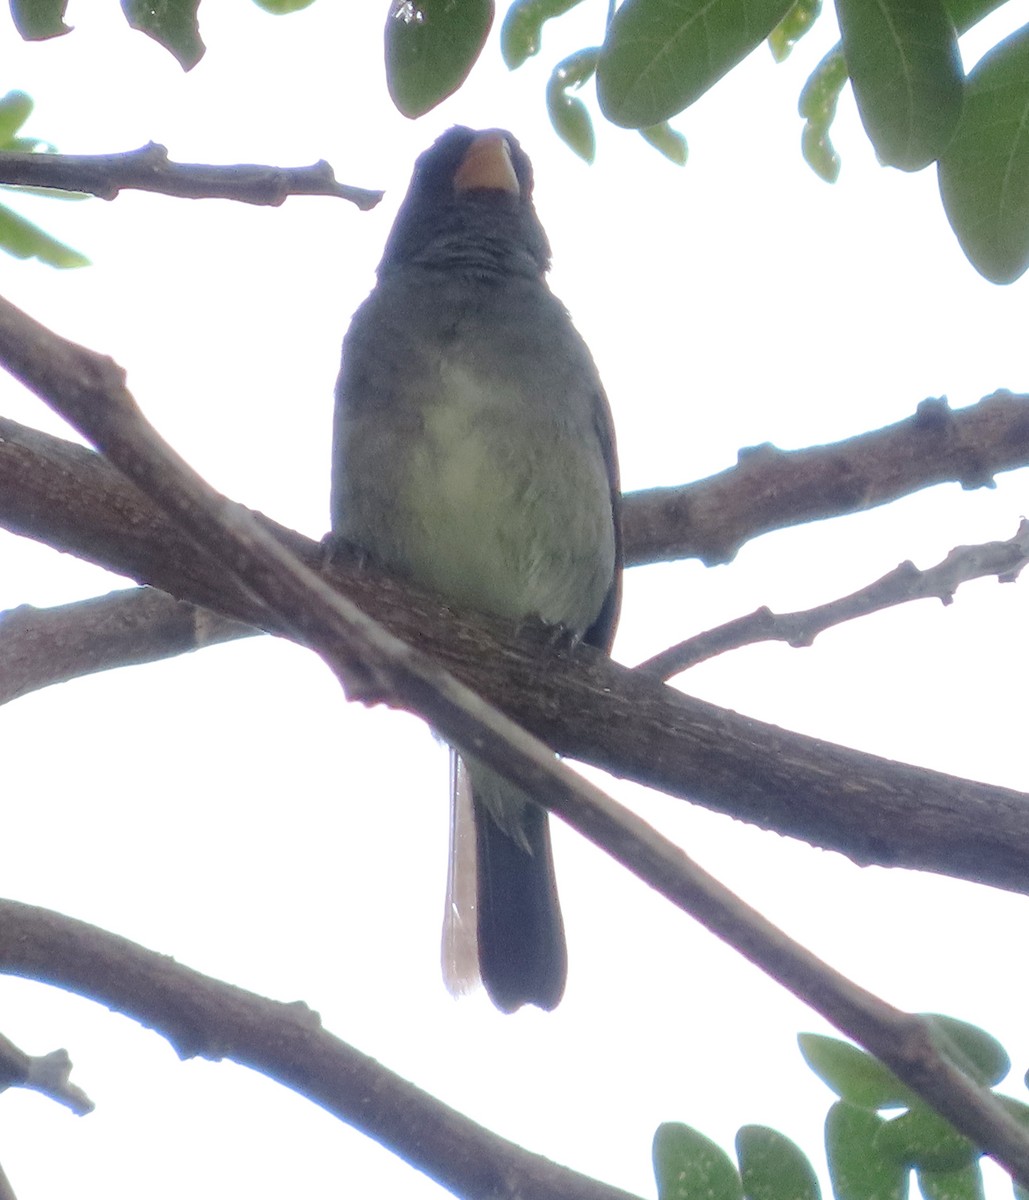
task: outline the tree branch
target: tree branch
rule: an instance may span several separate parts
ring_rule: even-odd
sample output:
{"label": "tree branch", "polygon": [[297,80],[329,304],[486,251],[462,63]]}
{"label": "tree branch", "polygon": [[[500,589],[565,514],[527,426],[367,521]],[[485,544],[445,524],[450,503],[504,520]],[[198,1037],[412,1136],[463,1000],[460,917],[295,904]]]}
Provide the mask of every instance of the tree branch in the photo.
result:
{"label": "tree branch", "polygon": [[[858,863],[928,870],[1029,894],[1029,799],[1021,793],[901,764],[782,730],[688,696],[580,646],[573,651],[554,646],[546,631],[458,613],[432,596],[339,558],[323,572],[329,581],[406,642],[420,646],[437,661],[560,752],[667,793],[845,855]],[[227,616],[278,633],[286,632],[213,561],[197,554],[189,541],[95,452],[0,419],[0,525]],[[323,564],[324,547],[263,517],[260,521],[311,567]]]}
{"label": "tree branch", "polygon": [[567,768],[550,750],[419,651],[394,637],[307,567],[246,511],[217,494],[165,444],[145,419],[124,385],[124,373],[110,360],[61,339],[5,302],[0,303],[0,351],[9,370],[88,438],[166,512],[196,546],[220,564],[269,616],[324,659],[354,698],[386,702],[422,715],[453,745],[468,748],[687,913],[691,915],[889,1065],[897,1075],[1017,1178],[1029,1183],[1029,1136],[988,1091],[973,1082],[938,1052],[924,1022],[891,1007],[831,969],[746,904],[635,815]]}
{"label": "tree branch", "polygon": [[957,482],[967,489],[992,485],[994,474],[1029,464],[1029,396],[1000,391],[963,410],[951,410],[944,399],[924,400],[910,419],[833,444],[786,452],[768,444],[740,451],[737,466],[690,485],[639,492],[627,497],[623,516],[627,565],[696,557],[709,566],[731,561],[745,541],[773,530],[877,507],[921,489],[945,482]]}
{"label": "tree branch", "polygon": [[850,620],[919,599],[936,598],[949,605],[961,583],[987,576],[996,576],[1001,583],[1014,582],[1029,560],[1029,521],[1023,518],[1015,535],[1009,540],[953,548],[939,564],[922,572],[908,560],[873,583],[849,595],[808,610],[786,614],[775,614],[766,606],[690,638],[655,655],[637,668],[665,680],[719,654],[763,641],[783,641],[794,647],[810,647],[819,633]]}
{"label": "tree branch", "polygon": [[127,589],[93,599],[45,609],[25,605],[0,615],[0,704],[48,686],[106,670],[155,661],[193,651],[218,643],[259,634],[260,630],[150,588]]}
{"label": "tree branch", "polygon": [[[990,485],[996,473],[1029,465],[1029,396],[998,392],[965,409],[953,411],[942,401],[924,401],[915,416],[885,428],[825,446],[786,452],[767,446],[753,452],[740,451],[738,466],[691,484],[625,494],[622,508],[626,562],[633,566],[695,556],[710,565],[731,560],[745,542],[782,527],[862,511],[943,482],[959,482],[965,489]],[[60,466],[71,488],[87,483],[108,489],[118,500],[118,510],[128,523],[145,517],[121,479],[91,451],[0,417],[0,501],[8,520],[17,520],[19,501],[14,492],[23,469],[17,460],[21,447]],[[66,503],[71,499],[52,488],[52,499]],[[90,460],[101,464],[91,471]]]}
{"label": "tree branch", "polygon": [[16,1194],[1,1166],[0,1169],[0,1200],[17,1200]]}
{"label": "tree branch", "polygon": [[283,1004],[208,977],[120,937],[64,915],[8,900],[0,900],[0,971],[49,983],[113,1008],[166,1038],[182,1058],[226,1059],[254,1069],[301,1094],[379,1142],[447,1188],[465,1197],[531,1196],[549,1200],[632,1200],[630,1194],[573,1172],[492,1133],[324,1030],[316,1013],[301,1003]]}
{"label": "tree branch", "polygon": [[13,1086],[22,1087],[37,1091],[67,1107],[78,1116],[88,1114],[96,1107],[86,1094],[70,1081],[71,1061],[66,1050],[60,1049],[41,1056],[30,1056],[0,1033],[0,1091]]}
{"label": "tree branch", "polygon": [[106,155],[67,155],[0,151],[0,184],[48,188],[91,194],[110,201],[125,189],[145,190],[183,198],[213,198],[234,200],[256,205],[279,206],[291,195],[317,195],[344,198],[365,211],[377,205],[384,193],[339,183],[329,163],[322,161],[307,167],[287,168],[246,164],[229,165],[185,164],[170,161],[166,147],[151,143],[132,151]]}

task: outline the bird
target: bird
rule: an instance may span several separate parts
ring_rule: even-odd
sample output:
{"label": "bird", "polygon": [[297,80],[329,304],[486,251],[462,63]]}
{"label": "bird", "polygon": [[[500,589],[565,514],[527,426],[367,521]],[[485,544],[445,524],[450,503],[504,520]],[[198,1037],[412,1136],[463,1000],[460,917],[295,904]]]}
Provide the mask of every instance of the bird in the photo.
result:
{"label": "bird", "polygon": [[[566,310],[549,288],[550,245],[533,203],[533,173],[529,158],[509,131],[454,126],[419,157],[386,243],[372,291],[355,313],[344,338],[333,424],[331,510],[333,533],[377,565],[462,608],[520,622],[538,620],[609,652],[620,606],[622,562],[617,454],[610,408],[592,356]],[[528,1003],[549,1011],[561,1001],[566,982],[567,954],[546,810],[472,754],[452,749],[451,863],[444,931],[444,977],[452,993],[467,990],[469,971],[479,977],[495,1007],[508,1014]],[[461,927],[472,936],[471,968],[460,962]]]}

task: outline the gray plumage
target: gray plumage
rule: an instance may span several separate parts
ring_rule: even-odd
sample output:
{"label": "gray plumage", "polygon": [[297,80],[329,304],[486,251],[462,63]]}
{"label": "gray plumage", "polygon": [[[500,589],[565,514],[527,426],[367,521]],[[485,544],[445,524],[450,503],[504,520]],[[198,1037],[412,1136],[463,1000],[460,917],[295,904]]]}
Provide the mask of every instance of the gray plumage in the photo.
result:
{"label": "gray plumage", "polygon": [[[620,570],[614,442],[606,400],[589,351],[544,281],[550,251],[532,205],[530,165],[511,135],[454,128],[420,159],[379,268],[377,286],[356,314],[345,339],[334,430],[332,509],[333,530],[386,568],[465,607],[515,619],[533,615],[607,648],[616,618]],[[528,1002],[552,1009],[564,991],[565,953],[545,812],[482,764],[466,759],[474,800],[478,877],[477,928],[480,972],[493,1000],[506,1012]],[[481,186],[478,159],[503,154],[512,175],[500,186]]]}

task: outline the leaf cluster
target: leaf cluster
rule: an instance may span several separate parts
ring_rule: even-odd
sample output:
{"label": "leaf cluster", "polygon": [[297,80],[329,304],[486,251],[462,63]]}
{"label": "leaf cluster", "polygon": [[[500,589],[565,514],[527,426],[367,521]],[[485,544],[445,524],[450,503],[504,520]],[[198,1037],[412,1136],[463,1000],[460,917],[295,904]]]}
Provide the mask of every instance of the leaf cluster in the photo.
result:
{"label": "leaf cluster", "polygon": [[[968,259],[986,278],[997,283],[1013,282],[1029,267],[1029,142],[1023,134],[1029,103],[1029,25],[1001,42],[966,76],[962,67],[957,37],[1001,5],[1001,0],[836,0],[835,9],[843,39],[815,68],[801,92],[802,150],[812,170],[833,183],[841,166],[829,136],[841,92],[849,79],[865,129],[882,164],[912,172],[936,164],[945,212]],[[625,0],[608,18],[601,43],[588,51],[601,113],[613,124],[638,130],[673,161],[686,161],[685,139],[668,125],[767,39],[773,56],[781,63],[821,15],[821,0]],[[565,80],[571,56],[555,68],[546,94],[552,122],[565,141],[589,162],[594,153],[591,120],[583,101],[568,95],[586,81],[582,71]],[[508,67],[515,68],[541,48],[543,24],[569,9],[568,0],[514,0],[503,25],[502,48]]]}
{"label": "leaf cluster", "polygon": [[[982,1151],[931,1108],[881,1062],[849,1042],[811,1033],[798,1036],[801,1052],[812,1071],[839,1097],[827,1113],[824,1132],[829,1175],[835,1200],[907,1200],[912,1171],[925,1200],[983,1200]],[[652,1150],[659,1200],[694,1200],[699,1195],[722,1200],[821,1200],[821,1190],[811,1161],[793,1141],[773,1128],[756,1125],[742,1126],[735,1137],[736,1163],[715,1143],[694,1128],[678,1123],[665,1123],[656,1130]],[[940,1014],[924,1015],[940,1051],[977,1085],[991,1089],[1008,1075],[1011,1065],[1007,1052],[995,1037],[973,1024]],[[996,1098],[1018,1122],[1029,1126],[1029,1104],[999,1094]],[[1028,1194],[1016,1183],[1015,1200],[1026,1200]]]}
{"label": "leaf cluster", "polygon": [[[841,165],[829,134],[844,84],[851,82],[863,125],[882,163],[909,172],[936,165],[944,210],[967,257],[979,272],[995,283],[1011,283],[1029,268],[1029,139],[1023,135],[1029,110],[1029,24],[999,43],[966,76],[957,37],[1008,0],[834,0],[842,41],[815,67],[799,97],[802,152],[815,173],[832,183]],[[597,7],[597,42],[565,57],[552,69],[545,100],[555,132],[580,156],[591,163],[596,153],[593,117],[578,92],[593,79],[600,111],[611,124],[636,130],[668,159],[682,166],[687,160],[687,140],[669,124],[766,40],[777,62],[784,59],[821,16],[821,0],[625,0]],[[412,119],[425,114],[462,85],[480,55],[495,18],[494,0],[389,0],[384,32],[385,83],[397,108]],[[120,0],[127,23],[159,42],[189,71],[205,51],[198,24],[199,0]],[[512,0],[501,25],[501,54],[512,71],[541,51],[544,27],[586,0]],[[11,0],[12,17],[23,38],[44,39],[66,34],[65,0]],[[8,251],[74,266],[74,253],[5,215],[0,235]],[[312,0],[253,0],[266,12],[283,15],[308,7]]]}

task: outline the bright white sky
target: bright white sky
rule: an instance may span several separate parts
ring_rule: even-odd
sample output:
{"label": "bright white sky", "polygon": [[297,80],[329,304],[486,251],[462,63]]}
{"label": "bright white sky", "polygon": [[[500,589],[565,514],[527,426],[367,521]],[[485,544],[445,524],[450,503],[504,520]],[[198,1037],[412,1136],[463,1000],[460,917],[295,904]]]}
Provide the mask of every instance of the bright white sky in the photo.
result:
{"label": "bright white sky", "polygon": [[[594,351],[614,406],[626,489],[692,480],[730,466],[738,448],[768,440],[788,449],[837,439],[906,417],[927,394],[963,407],[999,386],[1024,391],[1027,282],[997,290],[973,273],[945,224],[932,171],[913,178],[878,168],[846,94],[834,134],[845,165],[836,188],[819,182],[800,159],[796,94],[834,35],[822,29],[777,68],[764,48],[677,123],[691,140],[690,166],[676,170],[632,134],[599,125],[598,164],[588,170],[550,132],[542,101],[548,65],[598,38],[606,5],[596,2],[546,30],[544,62],[507,75],[493,39],[467,88],[417,124],[393,112],[381,77],[381,6],[320,3],[292,18],[270,18],[245,1],[201,6],[207,58],[188,76],[157,46],[126,29],[114,2],[70,5],[71,37],[27,47],[3,24],[4,83],[38,98],[29,130],[72,152],[118,151],[159,140],[181,161],[304,163],[327,157],[343,181],[389,190],[371,215],[330,199],[294,198],[278,211],[129,194],[112,203],[24,203],[21,208],[95,260],[94,268],[68,274],[4,260],[4,294],[61,333],[117,358],[143,408],[174,446],[224,492],[316,537],[327,528],[329,429],[340,336],[367,289],[414,156],[451,123],[511,127],[536,161],[538,206],[555,248],[554,284]],[[567,995],[557,1013],[499,1016],[482,995],[457,1003],[445,995],[436,961],[446,855],[446,754],[414,718],[347,705],[327,670],[310,654],[267,638],[78,682],[12,703],[0,713],[5,785],[5,895],[77,915],[231,982],[318,1009],[327,1028],[499,1133],[600,1178],[651,1196],[650,1137],[661,1120],[686,1120],[728,1147],[739,1124],[766,1121],[798,1139],[821,1165],[821,1122],[830,1097],[796,1053],[795,1032],[826,1027],[803,1006],[563,827],[555,835],[571,962]],[[31,1053],[66,1045],[98,1111],[82,1121],[29,1092],[2,1095],[3,1165],[22,1198],[103,1193],[107,1198],[441,1196],[440,1188],[304,1100],[234,1065],[178,1061],[162,1039],[99,1007],[25,981],[0,979],[0,1027]],[[983,582],[965,588],[950,609],[928,601],[825,634],[811,650],[755,647],[692,671],[683,687],[754,717],[889,756],[1029,791],[1021,684],[1026,675],[1025,587]],[[1026,900],[949,880],[869,869],[623,784],[610,787],[794,936],[896,1005],[964,1015],[996,1033],[1014,1054],[1013,1095],[1029,1058],[1024,1008]],[[627,663],[763,603],[781,611],[821,603],[878,577],[906,558],[928,567],[957,544],[1010,537],[1026,507],[1024,475],[1007,475],[994,492],[942,487],[882,511],[765,537],[716,570],[690,563],[630,572],[616,654]],[[0,606],[61,603],[111,589],[119,581],[44,548],[3,537]],[[3,377],[0,412],[67,435],[41,404]],[[1019,0],[964,45],[967,64],[1028,13]]]}

